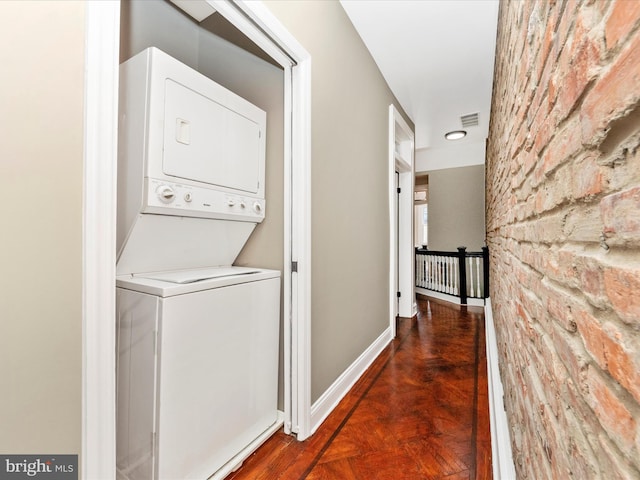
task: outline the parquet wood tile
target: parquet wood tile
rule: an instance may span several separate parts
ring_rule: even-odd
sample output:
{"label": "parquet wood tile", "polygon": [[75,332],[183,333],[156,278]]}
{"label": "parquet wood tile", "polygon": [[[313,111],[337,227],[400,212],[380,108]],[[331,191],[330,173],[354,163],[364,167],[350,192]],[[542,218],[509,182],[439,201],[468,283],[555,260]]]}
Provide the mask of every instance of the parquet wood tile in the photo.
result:
{"label": "parquet wood tile", "polygon": [[481,309],[458,307],[419,297],[419,315],[412,319],[399,319],[397,337],[378,357],[312,437],[301,443],[280,431],[248,458],[240,469],[229,476],[230,480],[491,480],[491,446],[490,441],[484,319]]}

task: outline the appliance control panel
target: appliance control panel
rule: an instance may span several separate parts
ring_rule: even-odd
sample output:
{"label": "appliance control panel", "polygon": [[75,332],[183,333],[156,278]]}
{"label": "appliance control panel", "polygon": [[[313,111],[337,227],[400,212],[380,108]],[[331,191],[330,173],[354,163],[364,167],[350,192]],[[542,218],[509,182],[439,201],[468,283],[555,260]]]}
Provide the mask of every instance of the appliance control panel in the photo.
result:
{"label": "appliance control panel", "polygon": [[145,178],[145,204],[142,208],[142,213],[149,213],[206,218],[256,222],[262,222],[265,215],[265,200],[261,199],[210,189],[150,178]]}

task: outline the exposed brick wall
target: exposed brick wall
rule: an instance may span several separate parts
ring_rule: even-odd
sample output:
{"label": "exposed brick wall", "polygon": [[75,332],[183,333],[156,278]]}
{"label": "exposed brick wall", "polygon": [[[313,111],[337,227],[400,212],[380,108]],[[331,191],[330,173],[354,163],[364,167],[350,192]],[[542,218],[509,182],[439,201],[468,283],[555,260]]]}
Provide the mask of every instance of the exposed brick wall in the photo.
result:
{"label": "exposed brick wall", "polygon": [[640,0],[596,1],[547,0],[543,1],[502,1],[500,11],[492,115],[487,156],[487,234],[491,257],[492,296],[507,409],[518,478],[589,479],[640,478]]}

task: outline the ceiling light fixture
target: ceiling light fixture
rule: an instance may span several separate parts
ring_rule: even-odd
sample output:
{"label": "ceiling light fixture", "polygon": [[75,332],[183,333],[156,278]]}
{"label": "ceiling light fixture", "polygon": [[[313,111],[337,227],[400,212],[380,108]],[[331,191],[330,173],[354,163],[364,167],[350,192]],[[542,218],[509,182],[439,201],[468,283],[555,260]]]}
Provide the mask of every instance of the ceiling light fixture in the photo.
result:
{"label": "ceiling light fixture", "polygon": [[467,132],[463,130],[455,130],[457,131],[452,131],[445,134],[445,138],[448,140],[456,140],[461,139],[466,136]]}

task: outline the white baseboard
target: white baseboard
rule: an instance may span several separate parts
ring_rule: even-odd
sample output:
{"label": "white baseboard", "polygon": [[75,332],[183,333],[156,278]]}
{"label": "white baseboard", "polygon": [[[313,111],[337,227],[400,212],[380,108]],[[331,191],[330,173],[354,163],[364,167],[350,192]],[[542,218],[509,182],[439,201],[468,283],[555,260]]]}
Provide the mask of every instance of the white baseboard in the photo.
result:
{"label": "white baseboard", "polygon": [[[415,287],[415,293],[441,300],[449,302],[454,304],[461,305],[461,301],[460,297],[453,295],[437,292],[419,287]],[[472,306],[480,306],[484,307],[485,303],[484,299],[476,298],[468,298],[465,305]]]}
{"label": "white baseboard", "polygon": [[503,387],[500,376],[498,360],[497,342],[490,298],[487,298],[485,308],[486,344],[488,377],[490,420],[492,451],[492,458],[493,478],[503,480],[516,480],[516,475],[512,452],[508,422],[504,404]]}
{"label": "white baseboard", "polygon": [[353,364],[348,367],[311,407],[311,434],[315,432],[322,423],[356,382],[384,349],[393,340],[392,336],[391,327],[389,327],[367,348]]}

